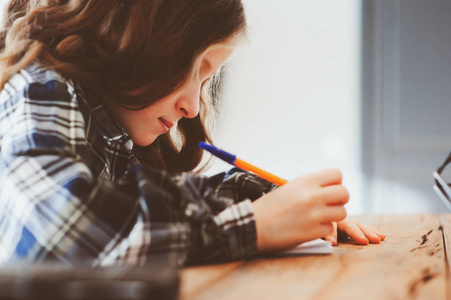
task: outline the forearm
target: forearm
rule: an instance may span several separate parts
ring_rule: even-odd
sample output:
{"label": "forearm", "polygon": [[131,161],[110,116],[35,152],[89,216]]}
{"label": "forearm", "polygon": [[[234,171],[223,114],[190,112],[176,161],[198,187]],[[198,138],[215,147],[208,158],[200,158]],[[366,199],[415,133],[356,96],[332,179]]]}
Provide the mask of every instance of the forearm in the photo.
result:
{"label": "forearm", "polygon": [[[143,167],[133,168],[133,176],[129,176],[140,188],[142,205],[148,206],[150,214],[150,235],[155,235],[151,228],[158,228],[159,245],[150,245],[150,255],[154,255],[159,250],[165,249],[173,258],[178,257],[179,265],[185,254],[189,264],[205,262],[224,261],[248,257],[256,253],[256,231],[251,201],[247,200],[228,205],[233,199],[224,196],[220,198],[210,186],[206,177],[192,176],[185,173],[175,174],[168,174]],[[182,253],[185,248],[187,253]],[[216,190],[221,191],[222,187]]]}
{"label": "forearm", "polygon": [[208,233],[209,227],[202,228],[197,232],[195,232],[195,238],[192,239],[194,243],[191,248],[190,255],[187,263],[198,263],[212,261],[223,261],[247,258],[257,253],[257,236],[254,217],[252,204],[249,199],[244,201],[230,206],[213,218],[215,224],[210,228],[215,230]]}
{"label": "forearm", "polygon": [[[3,190],[0,200],[5,207],[15,205],[13,215],[4,210],[1,225],[9,229],[0,246],[3,254],[0,261],[5,262],[17,256],[34,260],[56,259],[71,264],[111,265],[116,264],[138,264],[154,261],[184,265],[187,261],[191,263],[226,260],[248,257],[256,252],[256,235],[251,202],[249,200],[227,207],[207,185],[207,180],[192,176],[173,176],[141,167],[131,171],[127,179],[123,180],[120,186],[108,180],[93,181],[88,173],[82,172],[83,166],[70,161],[56,163],[59,157],[54,157],[54,164],[67,165],[69,169],[59,169],[63,174],[52,173],[52,176],[37,177],[29,176],[30,183],[25,189],[21,184],[26,173],[31,167],[53,164],[49,156],[43,157],[20,157],[7,168],[3,168],[4,177],[8,179],[9,195]],[[42,170],[33,174],[46,173]]]}

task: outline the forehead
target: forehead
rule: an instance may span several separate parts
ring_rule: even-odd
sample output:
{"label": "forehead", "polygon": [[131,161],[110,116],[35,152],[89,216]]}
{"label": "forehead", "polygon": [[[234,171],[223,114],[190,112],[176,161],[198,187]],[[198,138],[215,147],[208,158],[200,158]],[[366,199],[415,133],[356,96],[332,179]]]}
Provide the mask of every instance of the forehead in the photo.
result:
{"label": "forehead", "polygon": [[207,72],[211,75],[215,74],[229,58],[237,47],[239,43],[239,38],[230,38],[230,39],[217,43],[211,45],[200,54],[197,58],[192,69],[191,74],[192,77],[198,76],[198,73],[205,65],[207,69],[205,72]]}

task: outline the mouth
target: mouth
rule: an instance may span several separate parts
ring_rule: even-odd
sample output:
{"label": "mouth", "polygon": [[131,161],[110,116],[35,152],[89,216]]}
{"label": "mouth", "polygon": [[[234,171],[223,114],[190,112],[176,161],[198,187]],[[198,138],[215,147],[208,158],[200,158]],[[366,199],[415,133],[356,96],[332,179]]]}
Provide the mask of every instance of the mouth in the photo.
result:
{"label": "mouth", "polygon": [[169,131],[169,130],[174,124],[171,122],[160,117],[161,118],[158,118],[159,121],[163,128],[165,132]]}

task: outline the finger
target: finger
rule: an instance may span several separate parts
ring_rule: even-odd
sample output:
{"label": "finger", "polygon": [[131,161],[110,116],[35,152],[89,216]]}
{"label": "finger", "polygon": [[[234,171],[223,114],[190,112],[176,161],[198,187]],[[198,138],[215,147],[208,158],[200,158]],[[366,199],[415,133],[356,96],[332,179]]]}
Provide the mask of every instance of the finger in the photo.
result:
{"label": "finger", "polygon": [[340,185],[334,185],[325,187],[321,188],[322,198],[327,205],[344,205],[348,202],[350,197],[349,192],[344,186]]}
{"label": "finger", "polygon": [[334,229],[332,233],[328,235],[326,235],[324,239],[332,243],[332,245],[337,245],[337,223],[335,222],[332,223]]}
{"label": "finger", "polygon": [[378,244],[381,242],[382,238],[377,235],[372,227],[361,223],[356,222],[356,224],[360,229],[367,239],[372,243]]}
{"label": "finger", "polygon": [[380,237],[381,241],[384,241],[386,236],[378,231],[378,230],[373,227],[369,225],[367,225],[374,233]]}
{"label": "finger", "polygon": [[369,241],[365,236],[361,230],[359,226],[358,226],[354,223],[349,223],[345,226],[344,230],[346,234],[350,237],[358,244],[366,245],[369,244]]}
{"label": "finger", "polygon": [[317,233],[319,233],[318,237],[323,237],[328,236],[332,234],[334,230],[334,226],[332,222],[325,222],[320,224],[318,225],[320,226],[316,226]]}
{"label": "finger", "polygon": [[340,184],[342,183],[342,174],[340,170],[336,169],[327,169],[329,170],[324,170],[313,173],[306,175],[310,179],[316,182],[321,186],[326,186]]}
{"label": "finger", "polygon": [[[328,206],[320,210],[319,217],[319,221],[322,222],[336,222],[341,221],[345,219],[347,215],[346,209],[342,206]],[[335,227],[336,229],[336,224]]]}

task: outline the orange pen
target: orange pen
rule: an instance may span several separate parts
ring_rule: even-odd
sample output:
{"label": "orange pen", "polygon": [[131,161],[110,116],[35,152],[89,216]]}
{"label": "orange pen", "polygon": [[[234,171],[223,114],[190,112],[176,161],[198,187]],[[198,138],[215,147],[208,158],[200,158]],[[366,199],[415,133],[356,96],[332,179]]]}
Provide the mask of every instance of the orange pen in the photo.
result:
{"label": "orange pen", "polygon": [[243,170],[252,172],[260,177],[273,183],[280,186],[288,182],[287,180],[279,177],[273,174],[259,168],[249,163],[238,158],[234,155],[229,153],[214,146],[201,142],[200,141],[199,145],[202,149],[206,150],[215,156]]}

